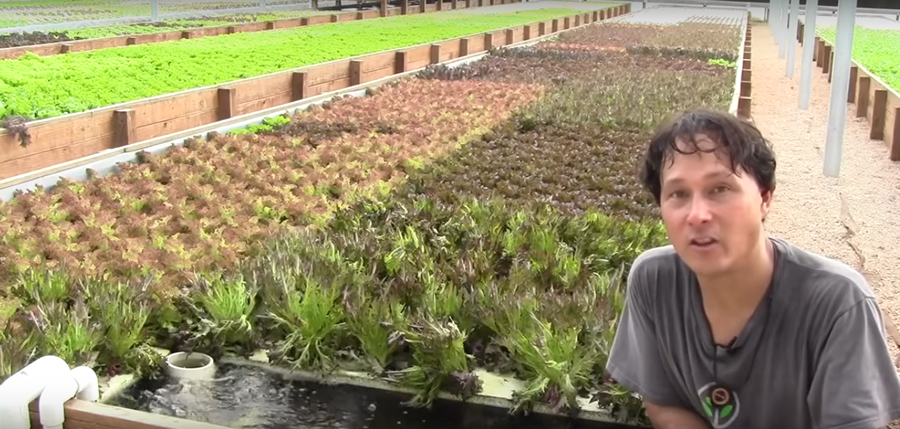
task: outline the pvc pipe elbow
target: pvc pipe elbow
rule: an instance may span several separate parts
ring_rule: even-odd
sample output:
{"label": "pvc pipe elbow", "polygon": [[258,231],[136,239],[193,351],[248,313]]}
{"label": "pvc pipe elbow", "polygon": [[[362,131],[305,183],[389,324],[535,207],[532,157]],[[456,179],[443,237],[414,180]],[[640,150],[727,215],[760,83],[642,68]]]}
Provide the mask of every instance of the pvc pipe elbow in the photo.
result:
{"label": "pvc pipe elbow", "polygon": [[69,367],[65,361],[56,356],[43,356],[10,377],[0,385],[0,419],[3,423],[3,429],[30,429],[30,419],[29,404],[41,395],[47,385],[56,379],[63,377],[68,377]]}
{"label": "pvc pipe elbow", "polygon": [[40,396],[39,403],[39,409],[41,425],[46,429],[53,427],[61,427],[64,421],[64,404],[77,394],[79,386],[75,378],[71,375],[59,378],[50,383],[44,390]]}
{"label": "pvc pipe elbow", "polygon": [[99,386],[98,377],[94,371],[88,367],[84,366],[80,366],[75,368],[70,372],[71,376],[75,379],[78,385],[76,397],[81,400],[93,402],[99,400]]}

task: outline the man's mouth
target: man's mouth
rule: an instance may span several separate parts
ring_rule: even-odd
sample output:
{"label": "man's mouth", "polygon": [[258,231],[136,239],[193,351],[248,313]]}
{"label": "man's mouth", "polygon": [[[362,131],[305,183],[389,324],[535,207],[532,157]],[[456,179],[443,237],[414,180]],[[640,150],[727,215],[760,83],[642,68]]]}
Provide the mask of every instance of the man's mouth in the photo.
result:
{"label": "man's mouth", "polygon": [[695,238],[690,240],[690,245],[697,248],[708,248],[718,243],[718,240],[713,238],[709,238],[703,237],[705,238]]}

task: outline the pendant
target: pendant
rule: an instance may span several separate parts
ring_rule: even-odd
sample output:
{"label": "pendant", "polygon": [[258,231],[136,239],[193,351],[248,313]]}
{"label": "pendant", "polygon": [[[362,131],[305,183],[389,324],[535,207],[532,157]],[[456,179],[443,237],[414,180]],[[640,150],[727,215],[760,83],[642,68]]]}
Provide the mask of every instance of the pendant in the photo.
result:
{"label": "pendant", "polygon": [[710,400],[715,407],[722,407],[731,403],[733,394],[731,390],[719,384],[713,386],[710,390],[709,396]]}

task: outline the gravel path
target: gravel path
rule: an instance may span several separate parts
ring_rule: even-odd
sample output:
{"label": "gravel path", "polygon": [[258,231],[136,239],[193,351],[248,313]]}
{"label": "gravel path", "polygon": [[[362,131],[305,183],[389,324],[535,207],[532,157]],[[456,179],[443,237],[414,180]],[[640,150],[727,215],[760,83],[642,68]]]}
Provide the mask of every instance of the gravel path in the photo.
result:
{"label": "gravel path", "polygon": [[[755,122],[774,145],[778,161],[777,186],[773,211],[767,223],[770,232],[788,239],[801,246],[841,260],[864,273],[877,294],[883,312],[895,321],[900,321],[900,296],[895,285],[900,284],[900,270],[895,265],[900,258],[900,227],[896,221],[900,216],[900,167],[889,161],[886,143],[868,139],[868,122],[855,118],[855,105],[848,105],[840,178],[827,178],[822,172],[830,90],[826,75],[814,68],[810,108],[804,112],[798,108],[801,58],[799,44],[794,79],[785,78],[785,60],[778,59],[778,48],[766,24],[756,24],[753,29],[752,115]],[[896,361],[900,354],[895,343],[889,340]]]}

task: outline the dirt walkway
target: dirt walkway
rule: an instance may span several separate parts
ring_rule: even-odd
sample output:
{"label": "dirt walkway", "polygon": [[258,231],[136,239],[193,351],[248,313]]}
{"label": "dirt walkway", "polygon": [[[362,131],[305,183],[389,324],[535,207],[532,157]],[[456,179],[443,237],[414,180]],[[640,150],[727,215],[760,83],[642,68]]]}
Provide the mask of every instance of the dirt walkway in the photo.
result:
{"label": "dirt walkway", "polygon": [[[843,148],[840,178],[827,178],[822,172],[830,93],[830,87],[821,69],[813,69],[813,84],[810,108],[804,112],[798,108],[801,67],[801,49],[798,44],[796,67],[793,80],[785,77],[785,60],[778,58],[778,48],[766,24],[756,24],[753,29],[752,59],[752,118],[774,145],[778,162],[775,201],[772,214],[767,223],[772,234],[784,237],[803,247],[843,261],[864,273],[877,294],[882,310],[894,321],[900,321],[900,294],[896,285],[900,284],[900,268],[895,263],[900,260],[900,207],[900,166],[888,160],[888,149],[885,143],[868,139],[868,122],[855,118],[855,105],[849,105]],[[896,363],[900,357],[896,344],[889,340]]]}

